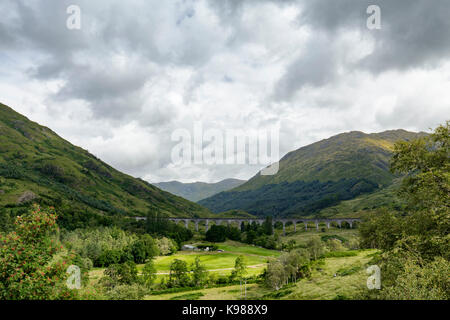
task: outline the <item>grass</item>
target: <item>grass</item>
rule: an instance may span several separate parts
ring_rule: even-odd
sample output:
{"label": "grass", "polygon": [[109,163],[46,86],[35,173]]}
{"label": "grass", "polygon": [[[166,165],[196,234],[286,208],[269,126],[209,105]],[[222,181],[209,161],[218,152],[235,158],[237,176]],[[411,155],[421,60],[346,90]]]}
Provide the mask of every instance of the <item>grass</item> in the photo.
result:
{"label": "grass", "polygon": [[[157,257],[155,260],[155,267],[158,272],[168,272],[170,269],[170,265],[175,259],[179,259],[185,261],[189,264],[193,264],[196,258],[199,257],[202,264],[209,270],[213,270],[230,268],[234,268],[235,261],[239,254],[233,253],[224,252],[218,253],[201,253],[181,252],[174,255],[169,256]],[[266,263],[266,258],[261,256],[253,255],[245,255],[246,263],[248,265],[258,265]]]}
{"label": "grass", "polygon": [[365,287],[367,279],[367,275],[364,268],[371,259],[370,255],[377,250],[362,250],[357,256],[349,257],[326,258],[325,262],[320,271],[316,270],[313,273],[311,279],[302,279],[296,285],[292,293],[282,298],[284,299],[303,300],[303,299],[312,300],[318,299],[323,300],[350,298],[355,298],[356,293],[361,289]]}
{"label": "grass", "polygon": [[[228,241],[222,244],[218,247],[226,252],[203,252],[181,251],[173,255],[167,256],[159,256],[154,261],[155,267],[158,273],[156,283],[160,282],[162,278],[167,277],[170,270],[170,265],[176,258],[187,262],[188,266],[192,265],[198,256],[201,262],[210,273],[214,273],[218,275],[229,275],[233,270],[236,258],[240,255],[244,255],[247,267],[247,276],[252,276],[261,274],[266,266],[268,257],[280,256],[281,252],[247,245],[237,242],[232,241]],[[104,268],[95,268],[89,272],[91,283],[95,283],[103,276]],[[138,272],[141,272],[144,264],[137,265]]]}
{"label": "grass", "polygon": [[354,250],[349,250],[347,251],[333,251],[325,253],[325,257],[327,258],[336,257],[343,257],[356,256],[358,255],[358,251]]}
{"label": "grass", "polygon": [[22,193],[26,191],[31,191],[36,194],[43,204],[57,206],[62,201],[67,211],[89,213],[95,215],[100,219],[104,219],[105,214],[142,215],[152,208],[156,208],[169,216],[207,216],[211,214],[207,209],[181,198],[165,192],[142,180],[134,178],[118,171],[95,157],[86,150],[75,146],[58,136],[49,129],[31,121],[0,102],[0,190],[2,190],[0,198],[0,209],[6,206],[18,209],[21,205],[15,204]]}
{"label": "grass", "polygon": [[357,218],[362,217],[372,210],[382,207],[387,207],[400,206],[402,203],[400,199],[396,196],[396,191],[399,187],[401,182],[401,178],[396,178],[390,186],[377,191],[359,196],[353,199],[342,201],[337,205],[322,209],[319,214],[324,217],[331,217],[335,218],[348,217],[353,217]]}
{"label": "grass", "polygon": [[219,249],[221,249],[227,252],[240,253],[238,254],[254,255],[270,257],[276,257],[280,255],[282,253],[279,251],[266,249],[255,246],[246,245],[238,242],[232,241],[228,241],[222,244],[218,244]]}
{"label": "grass", "polygon": [[[242,294],[241,296],[242,288],[240,285],[234,285],[230,286],[204,289],[191,291],[190,294],[195,294],[198,300],[237,300],[242,299]],[[175,297],[179,297],[176,299],[181,299],[180,294],[163,294],[161,295],[149,295],[144,298],[147,300],[170,300]],[[247,284],[247,295],[254,291],[259,289],[257,284]],[[187,294],[183,294],[183,296],[187,296]],[[188,298],[187,300],[192,300]],[[201,296],[198,294],[202,294]]]}
{"label": "grass", "polygon": [[[359,250],[356,256],[326,258],[319,270],[313,270],[311,278],[301,280],[295,284],[289,285],[278,291],[274,291],[261,284],[251,284],[247,285],[247,299],[259,300],[272,299],[295,300],[321,300],[350,299],[355,298],[358,291],[366,286],[367,275],[365,272],[365,268],[373,255],[377,250]],[[172,293],[157,295],[148,295],[144,299],[153,300],[161,300],[180,299],[191,300],[195,299],[202,300],[236,300],[243,299],[242,292],[242,288],[239,284],[230,286],[195,290],[183,293]]]}
{"label": "grass", "polygon": [[[274,291],[261,284],[247,284],[247,299],[263,300],[268,299],[290,299],[294,300],[303,299],[350,299],[355,297],[359,289],[365,286],[367,278],[365,271],[367,264],[377,252],[376,250],[351,250],[333,252],[326,256],[320,268],[312,271],[312,276],[308,279],[303,279],[295,284],[291,284],[278,291]],[[190,266],[198,256],[209,272],[221,275],[229,275],[234,267],[235,260],[240,254],[245,256],[247,266],[257,266],[253,268],[248,268],[248,276],[261,274],[266,266],[266,262],[269,257],[276,257],[283,253],[278,251],[261,248],[233,241],[228,241],[217,245],[225,252],[202,252],[182,251],[170,256],[156,257],[155,266],[158,273],[169,273],[170,265],[175,259],[185,260]],[[242,287],[237,285],[197,289],[190,291],[167,293],[146,296],[147,300],[233,300],[242,299]],[[282,238],[283,242],[293,239],[297,240],[297,245],[306,245],[307,241],[314,237],[326,235],[337,235],[348,240],[358,237],[356,229],[339,229],[333,228],[324,232],[313,230],[306,231],[300,230],[296,232],[290,231],[287,236]],[[90,272],[91,283],[98,281],[103,274],[104,269],[96,268]],[[169,275],[159,274],[156,283]],[[138,265],[138,270],[142,269],[143,265]]]}
{"label": "grass", "polygon": [[190,293],[177,296],[171,297],[170,300],[196,300],[205,295],[201,292],[193,292],[195,293]]}
{"label": "grass", "polygon": [[[308,241],[315,237],[321,237],[332,236],[338,239],[345,239],[345,242],[358,239],[358,229],[346,229],[334,228],[326,229],[325,227],[325,232],[310,229],[307,231],[298,227],[303,227],[303,223],[302,225],[297,224],[297,230],[295,233],[292,225],[286,228],[286,236],[282,238],[283,242],[287,242],[290,240],[295,240],[298,246],[305,247]],[[319,229],[323,228],[319,225]]]}

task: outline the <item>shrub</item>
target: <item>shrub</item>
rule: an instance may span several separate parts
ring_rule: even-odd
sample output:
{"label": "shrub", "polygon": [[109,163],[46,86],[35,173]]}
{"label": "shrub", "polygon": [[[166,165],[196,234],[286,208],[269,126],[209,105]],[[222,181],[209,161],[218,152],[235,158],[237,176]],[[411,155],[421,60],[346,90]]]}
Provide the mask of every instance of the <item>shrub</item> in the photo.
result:
{"label": "shrub", "polygon": [[124,284],[116,286],[110,290],[106,292],[106,297],[111,300],[142,300],[144,296],[149,292],[144,286],[134,283],[135,284],[128,285]]}
{"label": "shrub", "polygon": [[170,268],[169,283],[167,284],[171,287],[181,287],[188,286],[189,282],[189,278],[187,264],[184,260],[176,259],[171,263]]}
{"label": "shrub", "polygon": [[156,242],[157,247],[160,253],[160,255],[167,255],[172,254],[176,252],[178,248],[177,249],[177,245],[172,239],[165,237],[163,237],[155,240]]}
{"label": "shrub", "polygon": [[205,295],[201,292],[196,292],[194,293],[190,293],[178,296],[176,296],[169,299],[171,300],[196,300]]}
{"label": "shrub", "polygon": [[331,252],[328,252],[323,255],[323,257],[327,258],[336,257],[345,257],[356,256],[358,255],[358,251],[335,251]]}
{"label": "shrub", "polygon": [[226,240],[227,232],[227,228],[223,226],[221,226],[213,225],[206,233],[206,240],[212,242],[223,242]]}
{"label": "shrub", "polygon": [[16,218],[15,231],[4,236],[0,234],[0,299],[12,299],[16,300],[29,299],[57,299],[72,298],[76,296],[76,292],[67,288],[64,281],[67,277],[66,269],[70,264],[69,260],[54,261],[55,254],[62,249],[62,246],[57,246],[55,242],[49,235],[57,229],[56,223],[57,217],[53,209],[42,209],[36,205],[30,213]]}
{"label": "shrub", "polygon": [[122,285],[124,284],[128,285],[139,282],[138,281],[137,269],[134,262],[130,261],[121,264],[113,264],[108,267],[104,272],[105,277],[102,278],[101,281],[106,287],[114,287],[118,285]]}

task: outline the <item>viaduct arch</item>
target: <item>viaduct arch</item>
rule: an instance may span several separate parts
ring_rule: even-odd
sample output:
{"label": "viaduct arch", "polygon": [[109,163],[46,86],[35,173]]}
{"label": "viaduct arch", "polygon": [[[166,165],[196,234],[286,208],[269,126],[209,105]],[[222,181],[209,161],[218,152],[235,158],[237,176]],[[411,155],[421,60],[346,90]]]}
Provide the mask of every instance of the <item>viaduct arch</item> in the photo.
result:
{"label": "viaduct arch", "polygon": [[[286,223],[291,222],[294,226],[294,231],[298,230],[297,229],[297,224],[304,224],[305,230],[308,230],[308,224],[313,223],[315,224],[317,230],[319,230],[319,224],[324,222],[329,230],[330,224],[334,222],[341,228],[343,221],[349,224],[350,228],[354,228],[353,227],[354,222],[358,222],[362,219],[356,218],[324,218],[312,219],[290,218],[272,218],[272,226],[274,226],[276,222],[281,222],[283,227],[283,233],[285,236],[286,230]],[[167,218],[167,219],[176,223],[177,224],[180,222],[184,223],[186,228],[188,228],[190,221],[194,222],[196,231],[200,230],[199,229],[199,223],[204,222],[206,230],[207,232],[211,223],[214,223],[216,225],[220,225],[223,223],[230,225],[233,223],[237,223],[239,228],[244,221],[250,224],[254,222],[262,225],[265,219],[255,218]],[[146,220],[146,217],[135,217],[136,220]]]}

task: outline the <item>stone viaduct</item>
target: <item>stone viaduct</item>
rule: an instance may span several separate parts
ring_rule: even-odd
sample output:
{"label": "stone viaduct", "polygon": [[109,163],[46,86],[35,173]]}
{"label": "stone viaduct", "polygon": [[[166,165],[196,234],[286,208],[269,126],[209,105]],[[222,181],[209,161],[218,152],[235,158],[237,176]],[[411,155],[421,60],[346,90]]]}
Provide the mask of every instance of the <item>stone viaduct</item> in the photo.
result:
{"label": "stone viaduct", "polygon": [[[283,235],[286,231],[286,224],[290,222],[294,225],[294,231],[298,230],[297,229],[297,223],[303,223],[305,230],[308,230],[308,225],[311,223],[315,224],[317,230],[319,230],[319,224],[324,222],[329,230],[330,224],[334,222],[341,228],[342,222],[347,222],[352,229],[354,222],[358,222],[361,220],[357,218],[322,218],[312,219],[290,218],[272,218],[272,225],[274,226],[276,222],[281,222],[283,227]],[[186,228],[188,228],[190,221],[194,222],[196,231],[200,230],[199,229],[199,224],[203,222],[205,226],[205,230],[208,231],[210,223],[211,222],[217,225],[221,225],[224,221],[228,225],[235,223],[240,228],[241,224],[244,222],[251,224],[255,222],[262,225],[265,219],[253,218],[167,218],[167,219],[176,223],[177,224],[180,222],[184,222]],[[145,217],[136,217],[136,220],[145,220]]]}

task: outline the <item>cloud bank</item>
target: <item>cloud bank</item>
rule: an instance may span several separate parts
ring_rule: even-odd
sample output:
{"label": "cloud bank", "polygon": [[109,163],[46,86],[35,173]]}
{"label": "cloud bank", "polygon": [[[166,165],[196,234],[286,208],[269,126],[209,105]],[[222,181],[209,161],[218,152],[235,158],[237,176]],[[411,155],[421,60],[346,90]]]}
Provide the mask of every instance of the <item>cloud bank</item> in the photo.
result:
{"label": "cloud bank", "polygon": [[[74,1],[56,0],[40,1],[2,0],[0,7],[0,100],[34,120],[50,127],[63,137],[85,148],[118,169],[153,182],[171,180],[212,182],[231,177],[247,179],[262,168],[256,165],[209,165],[173,166],[170,153],[176,142],[171,141],[171,133],[180,128],[191,130],[200,121],[206,129],[269,129],[277,123],[280,127],[280,155],[307,144],[344,131],[357,130],[372,132],[400,128],[418,131],[432,128],[447,120],[450,108],[450,3],[445,0],[400,0],[284,1],[254,0],[241,1],[185,0],[152,1],[84,0]],[[366,28],[367,8],[371,3],[381,7],[381,30],[370,30]],[[68,5],[78,5],[81,10],[81,30],[66,29]]]}

